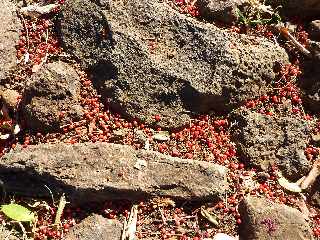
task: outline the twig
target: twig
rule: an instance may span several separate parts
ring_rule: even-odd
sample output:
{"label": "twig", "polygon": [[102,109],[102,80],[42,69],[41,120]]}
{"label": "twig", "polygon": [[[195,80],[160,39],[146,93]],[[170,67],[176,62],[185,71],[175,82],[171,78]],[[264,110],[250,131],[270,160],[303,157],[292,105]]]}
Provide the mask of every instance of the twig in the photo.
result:
{"label": "twig", "polygon": [[277,27],[278,31],[288,40],[291,41],[296,48],[302,53],[308,57],[310,57],[311,59],[312,55],[311,52],[308,50],[300,43],[294,38],[287,28],[283,27]]}
{"label": "twig", "polygon": [[29,32],[25,22],[25,20],[22,14],[19,14],[22,20],[23,25],[26,32],[27,47],[27,50],[29,50]]}
{"label": "twig", "polygon": [[55,206],[53,194],[50,188],[46,185],[44,185],[48,190],[50,194],[52,201],[53,206]]}

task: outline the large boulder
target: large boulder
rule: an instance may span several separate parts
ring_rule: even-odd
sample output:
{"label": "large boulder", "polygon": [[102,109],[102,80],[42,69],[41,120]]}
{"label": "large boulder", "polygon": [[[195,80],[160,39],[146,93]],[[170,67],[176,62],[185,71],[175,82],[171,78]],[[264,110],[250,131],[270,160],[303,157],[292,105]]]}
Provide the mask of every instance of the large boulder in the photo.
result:
{"label": "large boulder", "polygon": [[79,204],[89,201],[104,201],[108,199],[140,199],[144,197],[161,196],[167,196],[178,199],[191,200],[211,200],[222,197],[228,188],[227,177],[227,169],[222,166],[202,161],[193,161],[175,158],[152,151],[140,150],[135,150],[130,146],[105,143],[85,143],[70,145],[60,143],[58,144],[43,144],[31,146],[25,149],[19,147],[2,157],[0,163],[0,176],[6,187],[6,191],[29,196],[50,196],[45,186],[49,187],[53,193],[65,193],[72,204]]}
{"label": "large boulder", "polygon": [[174,10],[163,1],[155,0],[109,1],[107,10],[102,11],[100,7],[89,1],[81,0],[68,0],[64,6],[60,24],[60,28],[62,39],[65,49],[77,57],[83,66],[91,69],[93,80],[101,95],[108,100],[109,105],[126,116],[143,120],[149,123],[154,122],[154,115],[159,114],[162,118],[158,125],[165,128],[179,128],[189,123],[191,114],[207,112],[212,109],[219,111],[229,110],[241,103],[246,99],[255,97],[266,92],[266,85],[274,78],[273,65],[275,60],[287,62],[288,58],[284,50],[267,39],[235,34],[186,16]]}
{"label": "large boulder", "polygon": [[35,73],[27,84],[23,96],[23,103],[22,107],[23,117],[27,126],[34,131],[56,131],[60,129],[60,126],[70,122],[71,121],[80,119],[83,113],[83,110],[80,104],[80,79],[76,71],[72,67],[65,63],[61,62],[54,62],[43,66],[39,72]]}
{"label": "large boulder", "polygon": [[311,229],[304,217],[304,215],[296,209],[282,204],[274,203],[264,198],[248,197],[239,203],[239,212],[244,223],[240,227],[240,240],[282,240],[286,239],[295,240],[303,240],[307,239],[310,240],[314,239]]}
{"label": "large boulder", "polygon": [[232,114],[232,117],[237,123],[232,130],[233,138],[237,145],[241,157],[251,165],[261,168],[262,170],[266,170],[269,166],[274,164],[278,166],[284,175],[289,179],[296,180],[308,173],[311,168],[311,164],[307,159],[304,153],[306,146],[310,139],[311,135],[308,123],[304,120],[297,118],[298,117],[276,115],[270,116],[244,109],[239,109]]}
{"label": "large boulder", "polygon": [[21,28],[21,24],[19,19],[16,13],[16,7],[14,1],[8,0],[0,0],[0,23],[1,21],[0,30],[0,57],[1,55],[0,62],[0,80],[3,80],[8,75],[8,71],[16,65],[16,50],[15,46],[17,45],[19,37],[19,32]]}

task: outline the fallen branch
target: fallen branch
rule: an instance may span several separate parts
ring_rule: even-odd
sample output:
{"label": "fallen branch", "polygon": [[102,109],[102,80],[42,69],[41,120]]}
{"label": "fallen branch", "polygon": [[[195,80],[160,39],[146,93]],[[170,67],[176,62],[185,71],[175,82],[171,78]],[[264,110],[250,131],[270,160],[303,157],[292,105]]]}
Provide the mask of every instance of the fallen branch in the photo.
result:
{"label": "fallen branch", "polygon": [[302,182],[300,187],[302,188],[300,189],[306,189],[312,185],[316,180],[316,179],[320,174],[320,159],[317,159],[314,163],[312,168],[308,175],[306,177]]}
{"label": "fallen branch", "polygon": [[305,55],[310,58],[312,57],[312,53],[308,50],[300,43],[295,39],[286,27],[282,27],[282,26],[277,28],[280,33],[296,47],[299,51]]}

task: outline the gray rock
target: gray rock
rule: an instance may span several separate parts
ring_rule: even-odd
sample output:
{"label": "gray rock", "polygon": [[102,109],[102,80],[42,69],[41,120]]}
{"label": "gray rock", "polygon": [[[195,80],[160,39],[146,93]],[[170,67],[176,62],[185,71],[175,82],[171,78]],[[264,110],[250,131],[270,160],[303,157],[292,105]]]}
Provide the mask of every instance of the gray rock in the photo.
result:
{"label": "gray rock", "polygon": [[311,135],[307,122],[301,119],[287,116],[269,116],[247,110],[241,109],[233,113],[232,118],[239,122],[232,131],[234,140],[238,146],[239,152],[241,156],[245,160],[251,165],[256,166],[264,170],[265,170],[272,164],[276,164],[287,178],[295,181],[309,172],[311,165],[304,154],[304,150],[307,144],[310,139]]}
{"label": "gray rock", "polygon": [[134,0],[126,2],[109,1],[110,10],[102,11],[97,5],[85,0],[68,1],[64,6],[61,22],[61,32],[62,40],[67,50],[79,59],[84,67],[90,67],[95,85],[102,96],[108,100],[110,106],[130,118],[135,118],[154,124],[153,116],[160,113],[162,120],[156,124],[163,128],[179,128],[189,123],[191,112],[199,113],[206,112],[212,109],[219,111],[229,110],[238,105],[248,98],[253,98],[265,92],[267,82],[274,78],[273,67],[274,61],[278,60],[286,62],[288,58],[284,50],[266,39],[234,34],[186,16],[174,10],[163,1]]}
{"label": "gray rock", "polygon": [[320,20],[315,20],[311,22],[309,26],[308,31],[310,38],[316,41],[319,41],[320,43]]}
{"label": "gray rock", "polygon": [[240,240],[285,240],[283,239],[297,240],[314,239],[311,229],[301,212],[294,208],[281,204],[274,203],[266,199],[254,197],[248,197],[240,202],[239,209],[243,223],[240,228]]}
{"label": "gray rock", "polygon": [[[31,130],[38,131],[54,131],[59,130],[60,126],[65,124],[73,120],[78,120],[84,112],[80,104],[80,78],[74,69],[66,63],[60,62],[55,62],[42,66],[41,70],[34,74],[25,89],[23,96],[23,115],[27,125]],[[64,111],[63,115],[59,114]]]}
{"label": "gray rock", "polygon": [[104,240],[121,240],[121,234],[123,226],[118,220],[113,220],[104,218],[100,215],[94,214],[82,220],[79,224],[71,228],[64,238],[64,240],[91,240],[95,239]]}
{"label": "gray rock", "polygon": [[16,49],[15,47],[18,42],[19,36],[19,31],[21,28],[21,24],[19,19],[16,14],[16,7],[12,0],[0,0],[0,23],[1,21],[0,30],[0,57],[1,55],[0,62],[0,80],[3,80],[8,75],[8,71],[13,68],[16,64]]}
{"label": "gray rock", "polygon": [[201,16],[210,21],[220,21],[226,23],[232,23],[237,21],[238,19],[237,8],[241,7],[243,5],[248,1],[244,0],[222,0],[224,1],[218,0],[198,0],[196,3],[198,7],[201,14]]}
{"label": "gray rock", "polygon": [[103,201],[107,199],[138,199],[142,197],[161,196],[169,196],[177,199],[194,200],[211,200],[221,196],[228,187],[226,176],[227,171],[225,167],[202,161],[193,161],[175,158],[152,151],[136,150],[129,146],[105,143],[88,143],[69,145],[61,143],[53,145],[43,144],[29,147],[25,149],[18,147],[13,151],[1,158],[0,165],[0,175],[5,184],[7,192],[15,192],[24,195],[50,196],[44,185],[48,186],[53,192],[59,193],[65,192],[73,204],[89,201]]}

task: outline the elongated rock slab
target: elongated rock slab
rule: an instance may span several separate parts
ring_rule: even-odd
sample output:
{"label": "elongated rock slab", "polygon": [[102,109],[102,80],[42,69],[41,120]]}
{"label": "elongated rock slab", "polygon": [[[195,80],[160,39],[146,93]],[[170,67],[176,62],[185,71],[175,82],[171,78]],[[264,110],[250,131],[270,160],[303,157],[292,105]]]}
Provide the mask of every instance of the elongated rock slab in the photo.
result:
{"label": "elongated rock slab", "polygon": [[0,176],[6,187],[7,192],[13,192],[24,195],[39,196],[50,196],[48,187],[55,195],[64,192],[72,203],[82,203],[88,201],[103,201],[107,199],[138,199],[143,197],[162,196],[168,196],[179,199],[192,200],[210,200],[221,196],[228,187],[226,177],[227,169],[222,166],[206,162],[186,160],[175,158],[151,151],[141,150],[135,150],[129,146],[104,143],[85,143],[70,145],[60,143],[58,144],[41,144],[24,149],[20,147],[2,157],[0,164]]}

